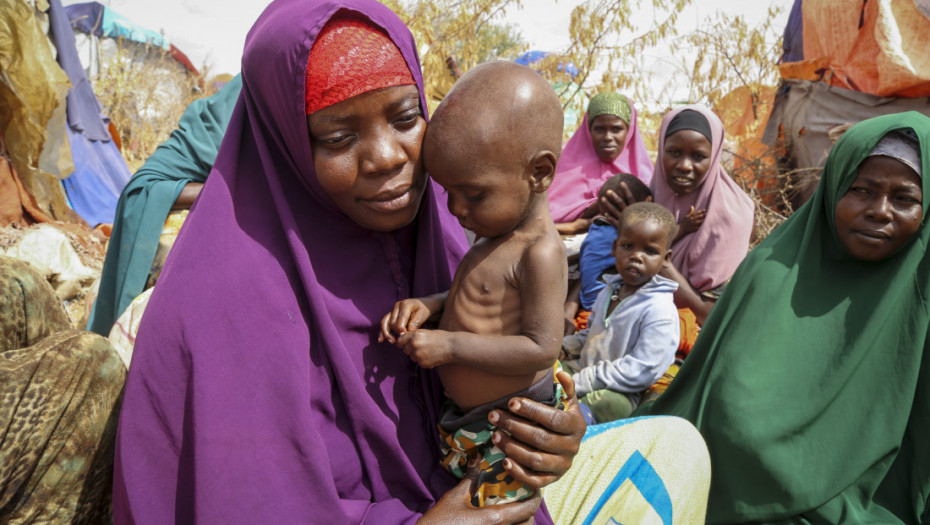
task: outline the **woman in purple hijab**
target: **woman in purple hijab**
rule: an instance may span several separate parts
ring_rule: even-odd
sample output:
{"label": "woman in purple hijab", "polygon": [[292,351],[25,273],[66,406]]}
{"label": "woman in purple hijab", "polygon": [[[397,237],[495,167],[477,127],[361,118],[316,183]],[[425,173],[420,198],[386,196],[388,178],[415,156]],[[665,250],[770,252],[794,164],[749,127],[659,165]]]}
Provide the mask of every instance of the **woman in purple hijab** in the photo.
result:
{"label": "woman in purple hijab", "polygon": [[[140,327],[126,389],[118,435],[114,487],[115,522],[294,523],[411,523],[415,521],[522,521],[534,515],[539,499],[484,509],[468,507],[468,481],[458,484],[439,464],[435,423],[440,399],[439,380],[387,343],[377,344],[378,320],[397,300],[448,290],[456,265],[466,248],[464,235],[418,158],[426,118],[420,69],[412,36],[395,14],[374,0],[334,1],[276,0],[265,10],[248,35],[242,63],[243,88],[211,174],[170,255]],[[525,400],[509,413],[494,413],[500,427],[513,433],[500,442],[516,477],[542,487],[567,471],[585,428],[574,397],[566,413]],[[375,28],[397,48],[412,82],[394,80],[357,95],[357,87],[380,75],[378,60],[366,60],[373,71],[348,66],[357,52],[335,35],[336,60],[307,61],[327,22],[349,16]],[[310,92],[311,74],[320,69],[343,77],[341,94]],[[536,523],[551,523],[543,505],[536,514]]]}

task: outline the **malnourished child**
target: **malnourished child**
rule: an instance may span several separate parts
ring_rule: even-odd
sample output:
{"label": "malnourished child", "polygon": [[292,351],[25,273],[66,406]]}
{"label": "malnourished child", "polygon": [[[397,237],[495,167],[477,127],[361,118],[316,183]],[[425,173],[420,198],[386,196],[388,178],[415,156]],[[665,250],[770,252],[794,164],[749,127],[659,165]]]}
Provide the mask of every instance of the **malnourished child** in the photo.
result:
{"label": "malnourished child", "polygon": [[638,406],[643,391],[656,382],[673,362],[680,337],[679,315],[673,297],[678,284],[657,274],[671,259],[670,247],[676,231],[674,216],[660,204],[640,202],[628,206],[623,212],[613,250],[618,274],[607,278],[607,286],[598,294],[586,329],[564,338],[563,346],[568,356],[578,356],[577,361],[562,362],[577,370],[573,377],[581,403],[590,408],[598,424],[626,417]]}
{"label": "malnourished child", "polygon": [[[448,293],[399,301],[382,322],[381,338],[394,343],[423,368],[436,367],[450,401],[443,407],[439,423],[444,465],[455,475],[463,478],[469,458],[481,456],[480,471],[473,503],[478,506],[511,502],[528,497],[534,492],[515,481],[507,469],[508,461],[491,440],[496,428],[487,420],[490,410],[506,407],[511,397],[520,396],[558,407],[563,401],[562,387],[555,378],[563,329],[562,306],[567,288],[566,251],[549,213],[547,190],[552,181],[561,146],[562,109],[555,92],[537,72],[511,62],[492,62],[475,67],[460,79],[439,106],[427,127],[422,148],[426,170],[447,191],[449,209],[478,239],[460,263]],[[437,330],[419,328],[441,314]]]}

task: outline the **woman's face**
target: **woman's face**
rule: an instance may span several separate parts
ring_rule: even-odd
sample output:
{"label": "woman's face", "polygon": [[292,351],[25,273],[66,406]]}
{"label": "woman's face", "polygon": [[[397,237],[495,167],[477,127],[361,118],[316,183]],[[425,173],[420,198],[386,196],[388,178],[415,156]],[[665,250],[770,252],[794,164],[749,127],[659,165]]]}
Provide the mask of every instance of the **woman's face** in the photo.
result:
{"label": "woman's face", "polygon": [[703,182],[710,167],[712,151],[712,144],[705,136],[695,130],[680,130],[666,137],[661,155],[667,183],[677,195],[686,195],[692,193],[698,189]]}
{"label": "woman's face", "polygon": [[895,159],[884,156],[867,157],[860,165],[855,181],[837,203],[835,210],[835,221],[838,236],[846,250],[855,258],[868,261],[879,261],[892,256],[919,230],[922,219],[922,190],[920,178],[910,167]]}
{"label": "woman's face", "polygon": [[628,124],[618,117],[613,115],[604,114],[595,117],[590,126],[590,132],[592,139],[592,145],[597,155],[601,161],[607,163],[611,162],[619,156],[623,149],[628,130]]}
{"label": "woman's face", "polygon": [[384,88],[364,93],[315,112],[307,117],[317,178],[323,189],[346,215],[361,226],[374,231],[392,231],[411,223],[415,217],[425,190],[427,178],[421,162],[421,143],[427,126],[420,107],[419,93],[415,85]]}

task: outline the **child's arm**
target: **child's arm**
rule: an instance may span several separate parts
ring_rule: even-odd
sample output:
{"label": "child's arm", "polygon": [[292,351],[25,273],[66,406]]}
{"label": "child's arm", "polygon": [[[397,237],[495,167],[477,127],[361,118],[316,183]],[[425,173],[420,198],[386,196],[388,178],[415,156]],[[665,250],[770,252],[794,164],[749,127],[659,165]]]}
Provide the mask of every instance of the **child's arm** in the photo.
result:
{"label": "child's arm", "polygon": [[640,392],[652,386],[663,374],[674,361],[674,355],[680,343],[680,324],[677,317],[677,311],[653,314],[643,320],[641,331],[632,348],[624,354],[624,348],[611,349],[611,354],[622,356],[612,361],[603,361],[582,370],[573,376],[578,394],[582,396],[595,390],[606,389],[624,393]]}
{"label": "child's arm", "polygon": [[520,267],[519,282],[521,301],[522,334],[506,336],[432,330],[417,330],[401,335],[396,342],[412,360],[427,368],[447,364],[455,364],[485,369],[501,375],[521,375],[551,367],[559,355],[563,333],[563,303],[567,288],[567,268],[564,247],[560,241],[546,237],[527,249]]}
{"label": "child's arm", "polygon": [[678,283],[678,288],[675,292],[674,297],[675,304],[680,308],[690,308],[695,315],[698,324],[702,326],[716,301],[717,300],[708,298],[698,292],[670,261],[660,272],[659,275],[673,280]]}
{"label": "child's arm", "polygon": [[684,218],[680,221],[673,244],[685,236],[698,230],[705,220],[706,218],[706,210],[702,209],[696,211],[693,205]]}
{"label": "child's arm", "polygon": [[577,359],[580,355],[588,336],[589,331],[589,327],[587,327],[574,334],[571,334],[563,337],[562,344],[562,349],[565,355],[565,359]]}
{"label": "child's arm", "polygon": [[446,299],[448,295],[448,291],[429,296],[402,300],[397,302],[391,312],[384,316],[381,322],[381,331],[378,338],[378,342],[387,341],[391,343],[396,342],[392,332],[402,335],[406,332],[416,330],[428,320],[438,320],[438,314],[442,311]]}

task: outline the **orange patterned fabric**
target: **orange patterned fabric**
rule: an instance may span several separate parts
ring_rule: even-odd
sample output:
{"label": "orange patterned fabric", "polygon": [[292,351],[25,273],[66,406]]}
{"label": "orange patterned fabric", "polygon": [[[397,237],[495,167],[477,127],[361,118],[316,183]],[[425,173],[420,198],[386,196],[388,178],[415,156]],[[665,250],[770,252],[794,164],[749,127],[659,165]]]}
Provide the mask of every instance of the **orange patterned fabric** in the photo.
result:
{"label": "orange patterned fabric", "polygon": [[307,115],[360,94],[380,88],[416,84],[406,62],[396,46],[382,30],[363,19],[351,17],[338,17],[330,20],[321,31],[310,52],[306,73],[306,88],[305,95]]}
{"label": "orange patterned fabric", "polygon": [[588,327],[588,322],[591,311],[584,309],[580,309],[573,321],[575,328],[576,332],[584,329]]}
{"label": "orange patterned fabric", "polygon": [[679,308],[680,327],[681,331],[679,348],[676,353],[676,358],[683,359],[689,354],[698,336],[700,329],[694,313],[689,308]]}

